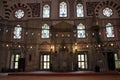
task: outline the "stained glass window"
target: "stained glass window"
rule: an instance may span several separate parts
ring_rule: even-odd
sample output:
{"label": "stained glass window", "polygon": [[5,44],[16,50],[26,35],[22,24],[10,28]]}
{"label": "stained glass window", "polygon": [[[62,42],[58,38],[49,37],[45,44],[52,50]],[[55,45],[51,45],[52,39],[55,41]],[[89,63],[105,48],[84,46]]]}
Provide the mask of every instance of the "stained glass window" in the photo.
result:
{"label": "stained glass window", "polygon": [[85,38],[86,37],[85,32],[85,27],[81,22],[77,27],[77,37],[80,38]]}
{"label": "stained glass window", "polygon": [[20,18],[24,17],[24,11],[20,9],[16,11],[15,12],[15,17],[19,19],[22,19]]}
{"label": "stained glass window", "polygon": [[43,6],[43,18],[49,18],[50,16],[50,6],[46,4],[46,5]]}
{"label": "stained glass window", "polygon": [[46,24],[45,23],[42,27],[42,33],[41,37],[44,38],[49,38],[49,26]]}
{"label": "stained glass window", "polygon": [[17,25],[14,29],[14,37],[12,38],[17,39],[21,39],[22,27],[19,25]]}
{"label": "stained glass window", "polygon": [[77,13],[77,17],[84,17],[84,12],[83,5],[81,4],[77,4],[76,9]]}
{"label": "stained glass window", "polygon": [[108,38],[116,36],[114,34],[114,28],[112,24],[111,23],[107,23],[106,26],[106,34]]}
{"label": "stained glass window", "polygon": [[112,9],[111,9],[107,7],[108,8],[103,9],[103,15],[107,16],[105,17],[110,17],[113,13]]}
{"label": "stained glass window", "polygon": [[59,8],[60,12],[59,10],[59,16],[62,17],[67,17],[67,3],[65,2],[61,2],[60,5],[60,10]]}

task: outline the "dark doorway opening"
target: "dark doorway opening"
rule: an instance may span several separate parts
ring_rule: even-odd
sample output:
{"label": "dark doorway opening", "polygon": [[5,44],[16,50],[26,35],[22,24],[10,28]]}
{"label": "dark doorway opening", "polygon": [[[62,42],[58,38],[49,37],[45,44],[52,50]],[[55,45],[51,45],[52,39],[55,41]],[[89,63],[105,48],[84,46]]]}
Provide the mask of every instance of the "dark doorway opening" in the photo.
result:
{"label": "dark doorway opening", "polygon": [[114,52],[108,52],[107,55],[108,66],[109,70],[115,70],[115,63]]}

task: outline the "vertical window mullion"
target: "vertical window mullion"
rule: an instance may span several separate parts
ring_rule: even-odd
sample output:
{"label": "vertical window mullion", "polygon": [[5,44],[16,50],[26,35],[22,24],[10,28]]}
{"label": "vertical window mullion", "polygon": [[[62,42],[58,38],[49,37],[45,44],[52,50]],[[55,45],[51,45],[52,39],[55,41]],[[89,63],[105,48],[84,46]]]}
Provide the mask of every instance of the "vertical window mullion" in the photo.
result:
{"label": "vertical window mullion", "polygon": [[10,62],[11,60],[10,67],[12,69],[18,69],[18,63],[20,56],[19,54],[14,53],[11,55],[11,59]]}
{"label": "vertical window mullion", "polygon": [[87,69],[88,68],[87,65],[88,67],[87,62],[87,58],[86,60],[87,56],[87,55],[83,53],[84,54],[78,54],[78,68],[83,69]]}
{"label": "vertical window mullion", "polygon": [[14,55],[12,53],[11,58],[10,62],[11,60],[10,67],[12,70],[14,67]]}
{"label": "vertical window mullion", "polygon": [[14,62],[13,69],[15,69],[15,60],[16,54],[14,54]]}
{"label": "vertical window mullion", "polygon": [[44,56],[43,57],[42,61],[43,59],[42,63],[41,61],[42,67],[43,70],[47,70],[50,69],[50,60],[49,56],[51,55],[44,54],[40,56]]}

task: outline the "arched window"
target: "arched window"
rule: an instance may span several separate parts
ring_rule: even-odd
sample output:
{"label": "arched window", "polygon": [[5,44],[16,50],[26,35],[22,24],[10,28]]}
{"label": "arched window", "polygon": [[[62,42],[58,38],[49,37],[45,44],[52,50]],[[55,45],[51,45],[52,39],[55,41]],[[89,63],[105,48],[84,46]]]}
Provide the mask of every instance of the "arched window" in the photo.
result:
{"label": "arched window", "polygon": [[59,16],[62,17],[67,17],[67,3],[65,2],[61,2],[60,5],[59,12]]}
{"label": "arched window", "polygon": [[42,33],[41,37],[44,38],[49,38],[49,32],[50,34],[49,30],[49,26],[46,24],[45,23],[42,27]]}
{"label": "arched window", "polygon": [[85,32],[85,27],[81,22],[77,27],[77,37],[80,38],[85,38],[86,37]]}
{"label": "arched window", "polygon": [[84,17],[84,12],[83,5],[79,3],[79,4],[76,5],[76,7],[77,17]]}
{"label": "arched window", "polygon": [[14,34],[13,38],[16,39],[21,39],[22,27],[18,24],[14,29]]}
{"label": "arched window", "polygon": [[46,5],[43,6],[43,18],[49,18],[50,16],[50,6],[46,4]]}
{"label": "arched window", "polygon": [[114,32],[114,28],[112,24],[111,23],[107,23],[106,26],[106,35],[108,38],[113,37],[115,37]]}

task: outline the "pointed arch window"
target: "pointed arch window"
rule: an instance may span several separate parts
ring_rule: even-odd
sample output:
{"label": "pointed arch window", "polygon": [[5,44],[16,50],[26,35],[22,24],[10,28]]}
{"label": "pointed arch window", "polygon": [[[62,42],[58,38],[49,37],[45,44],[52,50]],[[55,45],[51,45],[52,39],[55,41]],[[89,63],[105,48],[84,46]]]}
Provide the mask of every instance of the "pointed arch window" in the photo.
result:
{"label": "pointed arch window", "polygon": [[86,37],[85,32],[85,27],[81,22],[77,27],[77,37],[80,38],[85,38]]}
{"label": "pointed arch window", "polygon": [[46,24],[45,23],[42,27],[42,33],[41,37],[44,38],[49,38],[49,32],[50,34],[49,30],[49,26]]}
{"label": "pointed arch window", "polygon": [[43,6],[43,18],[49,18],[50,16],[50,6],[47,4]]}
{"label": "pointed arch window", "polygon": [[79,4],[76,5],[76,7],[77,17],[84,17],[84,12],[83,5],[79,3]]}
{"label": "pointed arch window", "polygon": [[14,34],[13,38],[16,39],[21,39],[22,29],[22,28],[19,24],[15,27],[14,28]]}
{"label": "pointed arch window", "polygon": [[106,26],[106,34],[107,38],[111,38],[115,37],[114,30],[114,28],[112,24],[111,23],[107,23]]}
{"label": "pointed arch window", "polygon": [[61,2],[60,4],[59,13],[59,17],[67,17],[67,3],[65,2]]}

